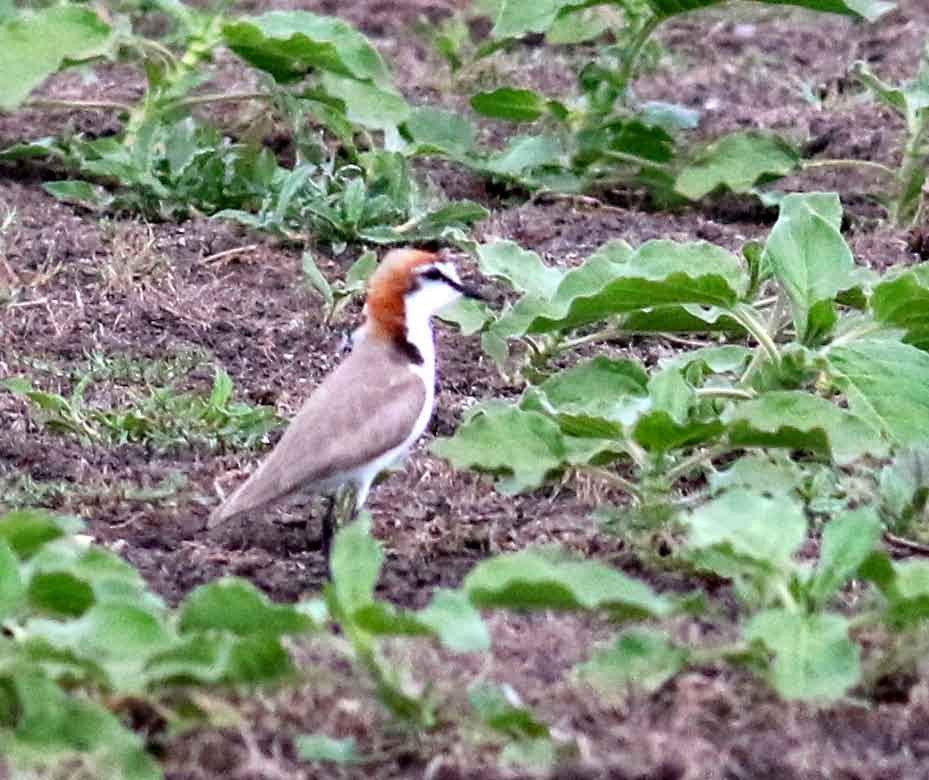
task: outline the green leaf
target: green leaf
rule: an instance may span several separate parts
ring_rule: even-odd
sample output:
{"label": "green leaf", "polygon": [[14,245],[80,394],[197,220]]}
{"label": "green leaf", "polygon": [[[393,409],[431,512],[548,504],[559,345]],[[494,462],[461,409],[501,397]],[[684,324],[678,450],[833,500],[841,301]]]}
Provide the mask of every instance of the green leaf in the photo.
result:
{"label": "green leaf", "polygon": [[510,405],[486,410],[473,416],[458,429],[453,437],[437,439],[431,446],[432,452],[449,461],[458,469],[472,468],[509,477],[499,488],[507,492],[518,492],[536,488],[543,484],[548,476],[562,469],[571,460],[571,450],[558,425],[546,416],[536,412],[526,412]]}
{"label": "green leaf", "polygon": [[470,602],[465,593],[444,589],[436,589],[430,604],[417,615],[418,620],[435,634],[447,649],[457,652],[485,652],[490,649],[491,642],[488,630],[481,617],[480,613]]}
{"label": "green leaf", "polygon": [[624,693],[630,689],[637,689],[650,693],[659,689],[686,665],[690,651],[674,644],[664,633],[644,628],[634,628],[620,634],[611,647],[597,652],[590,660],[577,668],[580,675],[594,684],[602,691]]}
{"label": "green leaf", "polygon": [[[531,172],[545,166],[555,166],[564,162],[565,154],[562,142],[558,138],[544,135],[513,137],[502,151],[491,156],[477,166],[481,170],[491,174],[524,179]],[[527,181],[529,185],[536,186],[532,181]]]}
{"label": "green leaf", "polygon": [[55,6],[31,13],[22,13],[0,23],[0,110],[11,110],[21,104],[32,90],[67,63],[90,59],[106,53],[111,48],[111,29],[92,9],[76,4]]}
{"label": "green leaf", "polygon": [[574,560],[537,550],[526,550],[498,556],[479,563],[465,578],[463,588],[475,605],[482,608],[586,610],[605,609],[618,618],[640,618],[667,615],[671,610],[671,603],[665,598],[656,594],[645,584],[599,562]]}
{"label": "green leaf", "polygon": [[767,675],[770,682],[782,697],[789,699],[818,700],[836,700],[845,695],[860,680],[860,649],[849,637],[847,619],[834,613],[805,614],[779,609],[772,609],[755,615],[746,625],[744,633],[747,640],[760,642],[775,655]]}
{"label": "green leaf", "polygon": [[307,632],[316,627],[310,618],[291,606],[274,604],[249,581],[228,577],[198,587],[185,600],[179,610],[179,630],[183,633],[214,630],[229,632],[239,636],[263,635],[274,636]]}
{"label": "green leaf", "polygon": [[724,250],[707,242],[677,243],[665,240],[648,241],[619,263],[601,259],[586,274],[566,275],[550,300],[525,300],[502,318],[499,328],[505,335],[562,330],[605,319],[618,314],[673,304],[694,304],[732,308],[744,293],[749,281],[738,258]]}
{"label": "green leaf", "polygon": [[304,761],[333,763],[339,765],[350,765],[360,762],[362,757],[358,754],[354,736],[343,739],[337,739],[321,734],[298,735],[295,740],[295,744],[298,759]]}
{"label": "green leaf", "polygon": [[836,193],[788,194],[781,203],[779,217],[766,242],[764,258],[783,287],[791,303],[794,325],[802,342],[811,343],[827,335],[836,322],[833,302],[838,293],[855,285],[854,258],[840,232],[841,220],[841,204]]}
{"label": "green leaf", "polygon": [[302,268],[304,276],[312,287],[319,292],[327,306],[331,306],[334,302],[334,297],[332,288],[330,284],[319,268],[311,252],[305,251],[302,258]]}
{"label": "green leaf", "polygon": [[598,357],[547,378],[542,384],[526,395],[521,404],[522,409],[539,411],[555,417],[564,433],[574,436],[591,436],[601,438],[617,438],[622,436],[622,425],[631,425],[649,404],[647,385],[648,376],[641,364],[633,360],[614,360],[604,357]]}
{"label": "green leaf", "polygon": [[473,125],[459,113],[426,106],[413,108],[405,124],[405,129],[415,147],[418,154],[428,154],[437,153],[447,155],[455,159],[460,159],[471,153],[475,142],[475,131]]}
{"label": "green leaf", "polygon": [[15,613],[23,601],[25,588],[20,571],[20,562],[6,541],[0,537],[0,621]]}
{"label": "green leaf", "polygon": [[743,489],[733,489],[684,516],[685,523],[689,530],[686,554],[697,566],[733,580],[742,601],[768,603],[776,592],[776,588],[797,567],[792,558],[806,538],[807,522],[801,507],[794,501],[782,496],[771,498],[751,493]]}
{"label": "green leaf", "polygon": [[66,534],[75,532],[81,528],[83,524],[70,518],[54,517],[44,510],[24,509],[0,515],[0,540],[4,540],[15,554],[21,559],[26,560],[36,554],[45,544]]}
{"label": "green leaf", "polygon": [[493,314],[484,303],[470,298],[464,298],[444,309],[438,315],[441,320],[457,325],[463,336],[469,336],[481,331],[487,323],[494,319]]}
{"label": "green leaf", "polygon": [[223,33],[229,48],[252,65],[269,73],[279,82],[295,81],[314,69],[385,86],[390,82],[386,66],[377,51],[364,36],[343,20],[333,17],[321,16],[305,11],[272,11],[259,16],[241,18],[224,26]]}
{"label": "green leaf", "polygon": [[80,180],[45,181],[42,186],[45,190],[59,200],[97,210],[105,208],[111,204],[114,199],[102,187]]}
{"label": "green leaf", "polygon": [[67,571],[49,571],[34,574],[29,581],[28,592],[30,606],[36,611],[65,616],[81,616],[93,605],[95,599],[93,589],[89,583]]}
{"label": "green leaf", "polygon": [[929,354],[910,345],[895,341],[873,340],[861,340],[832,348],[828,354],[829,365],[838,386],[845,392],[851,410],[870,424],[885,432],[892,441],[903,446],[919,446],[929,440]]}
{"label": "green leaf", "polygon": [[804,477],[802,469],[790,458],[776,452],[771,454],[747,454],[735,461],[729,469],[712,473],[708,478],[711,493],[715,494],[734,488],[745,488],[750,492],[777,495],[790,495],[802,484]]}
{"label": "green leaf", "polygon": [[492,244],[479,246],[478,256],[481,272],[486,276],[505,279],[516,291],[543,298],[549,298],[554,294],[563,278],[563,272],[558,268],[547,266],[535,252],[524,250],[512,241],[498,241]]}
{"label": "green leaf", "polygon": [[649,451],[662,453],[679,448],[693,446],[717,438],[727,427],[718,418],[704,421],[698,420],[677,421],[669,412],[657,410],[642,415],[633,429],[633,436],[636,442]]}
{"label": "green leaf", "polygon": [[502,686],[484,682],[472,685],[468,692],[469,702],[483,722],[494,730],[516,739],[549,738],[549,728],[536,718],[532,712],[522,705],[513,689],[506,685]]}
{"label": "green leaf", "polygon": [[366,251],[360,255],[347,271],[345,277],[345,289],[352,291],[360,291],[364,290],[370,278],[376,270],[378,266],[378,259],[376,253],[372,251]]}
{"label": "green leaf", "polygon": [[775,135],[753,131],[730,134],[717,141],[701,153],[681,171],[675,182],[675,191],[692,200],[699,200],[720,187],[735,193],[747,193],[757,185],[789,174],[796,169],[800,161],[800,155],[786,141]]}
{"label": "green leaf", "polygon": [[547,111],[547,103],[545,98],[532,90],[503,87],[490,92],[483,92],[475,94],[470,101],[472,108],[478,113],[488,117],[515,122],[530,122],[536,120]]}
{"label": "green leaf", "polygon": [[906,329],[905,341],[925,351],[929,351],[929,262],[891,273],[874,288],[871,304],[875,319],[886,325]]}
{"label": "green leaf", "polygon": [[143,669],[148,658],[155,653],[169,648],[173,643],[172,634],[165,625],[163,616],[136,605],[114,602],[94,605],[78,619],[63,623],[42,619],[35,619],[27,622],[25,629],[29,636],[41,638],[60,649],[68,649],[80,658],[93,662],[104,670],[113,689],[124,692],[136,692],[144,689]]}
{"label": "green leaf", "polygon": [[325,73],[322,78],[323,87],[331,95],[343,101],[346,107],[346,116],[352,122],[370,129],[387,130],[394,128],[406,121],[410,114],[409,106],[401,95],[385,87],[330,73]]}
{"label": "green leaf", "polygon": [[829,457],[843,465],[869,454],[878,457],[886,451],[886,445],[881,439],[877,430],[860,417],[841,409],[831,402],[802,391],[771,391],[758,398],[736,404],[724,418],[728,424],[730,442],[736,447],[777,447],[805,450]]}
{"label": "green leaf", "polygon": [[384,556],[381,546],[371,534],[371,515],[363,511],[355,521],[339,530],[334,541],[331,558],[332,582],[331,587],[340,609],[349,617],[356,610],[372,603],[375,585],[379,576]]}
{"label": "green leaf", "polygon": [[820,551],[820,559],[809,586],[809,594],[816,608],[822,608],[828,601],[858,570],[871,553],[881,535],[882,527],[875,511],[870,507],[843,512],[824,527]]}

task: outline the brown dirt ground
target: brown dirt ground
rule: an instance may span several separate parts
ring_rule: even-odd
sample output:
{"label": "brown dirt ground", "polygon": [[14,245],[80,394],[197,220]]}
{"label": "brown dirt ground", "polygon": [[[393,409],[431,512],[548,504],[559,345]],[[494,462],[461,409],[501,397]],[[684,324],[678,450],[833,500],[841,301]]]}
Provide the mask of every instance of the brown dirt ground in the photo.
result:
{"label": "brown dirt ground", "polygon": [[[16,208],[16,226],[0,249],[12,278],[0,263],[0,286],[14,291],[0,313],[0,376],[31,372],[38,361],[60,371],[58,386],[94,352],[155,360],[203,350],[232,375],[239,395],[290,415],[337,359],[342,332],[323,327],[319,303],[301,282],[299,251],[205,218],[151,226],[123,217],[102,218],[59,203],[39,189],[42,172],[32,167],[0,167],[0,206]],[[477,676],[509,683],[577,750],[553,775],[558,778],[700,779],[781,778],[868,780],[929,777],[929,678],[921,677],[883,701],[819,707],[781,703],[747,674],[722,667],[687,671],[655,693],[606,700],[570,678],[570,669],[611,631],[597,618],[549,615],[492,615],[493,657],[450,656],[422,643],[390,650],[417,670],[418,682],[434,680],[436,696],[451,717],[463,707],[462,689]],[[900,9],[875,26],[776,8],[709,12],[669,24],[660,35],[667,54],[637,85],[640,96],[683,103],[703,111],[702,138],[745,127],[776,128],[832,157],[850,156],[895,163],[901,127],[887,112],[856,98],[845,71],[859,57],[890,78],[910,76],[929,25],[929,7],[921,0],[900,0]],[[141,570],[154,589],[174,603],[193,587],[227,573],[248,577],[277,600],[292,600],[319,592],[323,563],[285,511],[210,533],[204,528],[217,478],[253,462],[255,454],[188,449],[160,455],[143,447],[86,447],[33,425],[22,403],[5,393],[0,398],[0,480],[24,474],[51,490],[41,501],[54,510],[82,514],[95,538],[117,550]],[[299,688],[231,698],[243,716],[243,728],[199,730],[162,746],[169,778],[387,777],[482,778],[522,776],[497,769],[498,747],[485,734],[445,726],[426,736],[403,733],[388,721],[350,669],[323,646],[309,643],[294,650],[308,678]],[[378,591],[399,605],[422,606],[436,586],[456,586],[471,567],[489,554],[555,541],[613,563],[661,588],[681,587],[681,581],[655,567],[654,558],[595,528],[588,515],[600,502],[622,498],[591,484],[574,484],[508,499],[476,476],[454,472],[428,452],[428,435],[406,466],[376,490],[369,505],[388,556]],[[478,236],[510,238],[556,262],[574,262],[608,239],[703,238],[733,249],[768,230],[774,214],[742,199],[721,198],[675,213],[649,212],[628,193],[605,193],[603,206],[505,198],[465,172],[437,163],[427,168],[451,195],[476,198],[494,209]],[[462,101],[444,90],[449,76],[411,26],[423,18],[438,20],[455,11],[456,2],[281,0],[272,5],[341,14],[363,29],[395,64],[398,82],[412,100]],[[448,434],[470,403],[512,392],[482,355],[479,343],[441,328],[439,336],[441,374],[438,410],[430,434]],[[840,190],[851,215],[848,236],[859,261],[879,268],[916,262],[912,236],[881,224],[865,194],[873,183],[844,172],[790,182],[793,187]],[[0,117],[0,145],[70,128],[98,136],[118,129],[104,112],[24,113]],[[361,769],[318,769],[295,761],[292,737],[314,731],[358,738],[362,752],[380,757]],[[513,53],[507,70],[523,83],[550,90],[568,89],[572,62],[585,55],[527,46]],[[131,70],[113,66],[91,84],[70,73],[55,79],[44,89],[53,96],[135,98],[142,86]],[[148,487],[179,471],[188,481],[175,494],[156,501],[132,500],[125,487]],[[650,361],[674,345],[637,339],[625,348]],[[802,100],[796,75],[825,95],[822,109]],[[676,630],[693,641],[707,636],[708,625],[684,619]],[[223,60],[219,86],[241,82],[241,72]],[[193,389],[208,390],[211,371],[196,371],[186,380]],[[347,267],[349,259],[323,257],[331,272]],[[216,262],[209,256],[238,247],[249,248]],[[346,329],[358,321],[357,306],[339,324]]]}

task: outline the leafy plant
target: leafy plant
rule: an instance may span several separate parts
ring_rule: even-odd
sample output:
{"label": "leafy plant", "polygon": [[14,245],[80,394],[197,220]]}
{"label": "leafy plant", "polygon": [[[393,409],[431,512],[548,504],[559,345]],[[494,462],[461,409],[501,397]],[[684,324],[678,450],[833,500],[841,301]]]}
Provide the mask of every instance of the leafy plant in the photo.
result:
{"label": "leafy plant", "polygon": [[[194,213],[216,214],[291,238],[339,243],[358,239],[380,243],[438,238],[447,229],[461,229],[487,213],[474,203],[446,204],[440,196],[416,185],[402,156],[376,148],[371,131],[381,131],[389,140],[410,110],[391,84],[385,63],[364,37],[343,21],[306,12],[277,12],[231,20],[223,16],[223,6],[199,12],[180,3],[163,3],[179,28],[175,38],[186,51],[179,57],[162,44],[130,34],[126,23],[107,24],[91,11],[73,5],[36,13],[24,12],[0,26],[0,44],[7,38],[14,54],[22,41],[32,41],[28,79],[11,66],[0,77],[0,109],[11,109],[25,103],[34,107],[94,107],[114,109],[126,119],[122,132],[113,138],[46,138],[21,143],[0,152],[0,161],[50,157],[88,179],[53,181],[43,186],[56,197],[94,208],[129,209],[162,219]],[[31,89],[62,66],[118,55],[142,66],[147,78],[147,92],[137,104],[26,99]],[[260,102],[274,107],[292,126],[297,159],[293,168],[285,167],[254,139],[235,141],[189,114],[194,107],[229,101]],[[220,45],[225,45],[256,69],[261,89],[246,93],[190,94],[210,81],[209,60]],[[50,40],[68,40],[83,41],[74,51],[48,46]],[[355,137],[362,136],[369,151],[360,152]]]}
{"label": "leafy plant", "polygon": [[[414,111],[403,128],[416,153],[442,155],[481,172],[532,189],[574,192],[618,184],[646,186],[660,202],[671,203],[686,198],[697,199],[720,187],[744,193],[801,167],[800,154],[787,142],[772,135],[751,132],[731,134],[684,160],[679,152],[676,133],[697,126],[699,114],[669,103],[637,101],[631,89],[640,61],[655,30],[665,21],[687,13],[723,4],[723,0],[695,0],[682,3],[647,0],[588,2],[556,0],[541,7],[526,0],[502,0],[490,4],[494,21],[492,42],[478,51],[477,58],[493,55],[528,33],[546,33],[552,43],[588,40],[610,29],[617,43],[598,46],[596,60],[585,63],[578,73],[579,98],[566,100],[507,85],[472,95],[471,107],[482,116],[514,123],[541,122],[541,133],[514,137],[500,152],[477,148],[470,123],[457,115],[428,108]],[[874,20],[894,6],[881,1],[849,2],[842,0],[790,0],[783,4]],[[438,37],[440,48],[456,71],[460,69],[461,34],[457,48],[448,36]]]}
{"label": "leafy plant", "polygon": [[138,573],[113,553],[81,542],[75,534],[82,527],[79,521],[23,509],[0,517],[0,751],[15,766],[49,766],[52,761],[80,761],[93,776],[145,780],[162,777],[142,739],[124,724],[129,703],[142,700],[156,705],[161,716],[180,723],[194,715],[205,718],[191,693],[203,686],[269,684],[289,679],[295,671],[281,638],[314,630],[316,624],[296,607],[273,605],[247,582],[227,578],[195,590],[176,610],[169,610],[146,586]]}
{"label": "leafy plant", "polygon": [[[898,337],[902,309],[889,302],[894,292],[908,300],[919,292],[920,266],[901,284],[899,273],[883,279],[857,266],[840,232],[841,210],[835,195],[788,195],[765,246],[748,245],[743,260],[711,244],[650,241],[635,249],[622,242],[609,242],[579,267],[567,271],[545,265],[538,256],[505,241],[481,247],[477,255],[484,274],[507,281],[522,297],[484,324],[484,350],[526,387],[517,403],[491,402],[474,408],[453,438],[437,440],[433,449],[459,467],[472,467],[500,476],[499,488],[507,492],[533,489],[566,472],[588,472],[621,489],[643,508],[663,507],[674,495],[677,481],[712,472],[715,460],[752,449],[801,451],[825,464],[850,464],[866,457],[881,457],[891,448],[915,446],[929,433],[929,355]],[[634,360],[599,356],[551,373],[551,359],[636,334],[661,334],[681,331],[711,335],[716,343],[678,356],[652,372]],[[913,332],[920,333],[921,319],[916,315]]]}
{"label": "leafy plant", "polygon": [[273,409],[233,401],[233,382],[221,368],[215,374],[210,396],[205,397],[191,392],[179,392],[172,387],[146,387],[146,393],[131,393],[128,405],[122,407],[100,408],[86,402],[85,395],[94,381],[94,372],[88,372],[77,381],[69,396],[58,393],[36,389],[29,380],[19,377],[5,379],[1,386],[27,400],[37,412],[41,423],[50,430],[74,435],[87,441],[115,446],[130,443],[144,443],[159,449],[170,449],[181,445],[202,444],[214,448],[220,446],[253,447],[280,423]]}

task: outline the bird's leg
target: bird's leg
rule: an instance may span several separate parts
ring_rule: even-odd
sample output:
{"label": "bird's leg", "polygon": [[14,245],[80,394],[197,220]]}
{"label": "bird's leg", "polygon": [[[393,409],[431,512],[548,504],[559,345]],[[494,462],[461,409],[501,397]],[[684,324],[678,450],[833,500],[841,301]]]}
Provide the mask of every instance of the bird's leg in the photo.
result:
{"label": "bird's leg", "polygon": [[327,577],[329,573],[329,560],[332,540],[335,529],[335,512],[337,500],[336,494],[332,494],[327,497],[326,502],[326,509],[321,520],[320,549],[322,555],[326,563],[327,571]]}

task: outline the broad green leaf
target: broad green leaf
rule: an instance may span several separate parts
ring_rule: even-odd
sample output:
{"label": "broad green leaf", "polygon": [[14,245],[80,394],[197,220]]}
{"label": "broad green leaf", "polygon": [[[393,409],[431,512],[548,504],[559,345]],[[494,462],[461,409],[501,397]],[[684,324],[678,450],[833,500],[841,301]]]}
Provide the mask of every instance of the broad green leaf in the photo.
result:
{"label": "broad green leaf", "polygon": [[833,302],[838,293],[855,285],[854,258],[840,232],[841,218],[841,204],[837,194],[788,194],[781,203],[779,217],[767,240],[764,257],[786,292],[791,304],[794,324],[801,341],[809,343],[828,335],[836,321]]}
{"label": "broad green leaf", "polygon": [[93,588],[86,581],[67,571],[47,571],[33,574],[28,584],[28,597],[31,608],[40,613],[50,613],[56,616],[82,616],[95,602]]}
{"label": "broad green leaf", "polygon": [[293,677],[295,669],[289,654],[282,644],[279,637],[266,634],[253,634],[248,636],[240,637],[231,645],[226,662],[226,671],[222,680],[231,684],[261,684],[281,681]]}
{"label": "broad green leaf", "polygon": [[724,418],[729,425],[729,437],[732,445],[746,447],[776,447],[805,450],[829,457],[841,464],[846,464],[866,455],[880,456],[887,449],[877,430],[863,419],[840,408],[831,402],[802,391],[772,391],[752,400],[739,403]]}
{"label": "broad green leaf", "polygon": [[248,581],[235,578],[224,578],[196,588],[186,599],[179,609],[179,630],[185,634],[208,630],[227,631],[238,636],[263,635],[273,636],[307,632],[315,627],[310,618],[291,606],[274,604],[260,591]]}
{"label": "broad green leaf", "polygon": [[799,164],[800,156],[789,144],[778,136],[755,131],[732,133],[717,141],[701,153],[681,171],[675,182],[675,191],[692,200],[698,200],[717,189],[723,187],[735,193],[747,193],[757,185],[790,174]]}
{"label": "broad green leaf", "polygon": [[638,444],[650,451],[663,453],[674,449],[693,446],[716,438],[727,428],[720,419],[700,420],[687,420],[681,423],[665,410],[655,410],[642,415],[633,429],[633,437]]}
{"label": "broad green leaf", "polygon": [[69,650],[79,657],[95,663],[106,672],[110,684],[115,690],[127,692],[142,691],[145,682],[142,671],[149,657],[170,647],[174,640],[161,615],[135,605],[115,603],[96,604],[78,619],[67,622],[36,619],[27,622],[25,629],[29,636],[42,638],[57,648]]}
{"label": "broad green leaf", "polygon": [[547,103],[544,97],[531,90],[503,87],[490,92],[483,92],[475,94],[470,101],[472,108],[478,113],[488,117],[516,122],[530,122],[536,120],[547,111]]}
{"label": "broad green leaf", "polygon": [[256,17],[243,17],[224,26],[223,34],[230,49],[254,66],[268,72],[277,80],[283,82],[295,81],[313,69],[361,80],[369,81],[382,86],[389,85],[389,76],[386,66],[377,51],[364,36],[343,20],[333,17],[321,16],[305,11],[272,11]]}
{"label": "broad green leaf", "polygon": [[726,470],[712,473],[708,478],[711,493],[715,494],[734,488],[742,488],[754,493],[766,493],[774,495],[789,495],[801,485],[804,478],[803,470],[790,458],[776,452],[771,454],[748,454],[738,459]]}
{"label": "broad green leaf", "polygon": [[[591,5],[585,0],[500,0],[492,33],[493,37],[499,40],[523,35],[530,32],[546,32],[562,14],[569,13],[573,8]],[[872,21],[895,7],[895,3],[884,0],[759,0],[767,4],[796,6],[817,11],[848,15]],[[727,0],[644,0],[659,20],[692,11],[722,4]]]}
{"label": "broad green leaf", "polygon": [[493,314],[484,303],[470,298],[463,298],[454,304],[442,310],[438,315],[441,320],[457,325],[462,335],[469,336],[481,331],[487,323],[493,320]]}
{"label": "broad green leaf", "polygon": [[[5,702],[17,716],[12,744],[17,748],[32,749],[44,765],[58,753],[72,758],[76,752],[89,762],[91,775],[102,777],[111,776],[120,780],[161,780],[163,775],[155,761],[145,749],[142,738],[123,726],[119,719],[103,706],[86,698],[66,694],[57,684],[37,668],[21,668],[14,671],[4,684]],[[0,731],[0,748],[7,740],[7,735]],[[94,764],[98,765],[100,774],[93,773]]]}
{"label": "broad green leaf", "polygon": [[21,13],[0,23],[0,110],[13,110],[27,97],[32,90],[67,63],[90,59],[106,53],[111,47],[111,29],[92,9],[76,4],[69,4],[50,7],[30,13]]}
{"label": "broad green leaf", "polygon": [[429,605],[417,614],[418,620],[435,634],[447,649],[458,652],[484,652],[490,649],[490,636],[478,610],[472,605],[465,594],[458,590],[437,589]]}
{"label": "broad green leaf", "polygon": [[568,437],[563,435],[558,425],[548,417],[540,413],[503,405],[477,413],[460,426],[453,437],[436,439],[431,448],[435,454],[446,459],[459,469],[472,468],[507,477],[497,488],[505,492],[519,492],[536,488],[544,484],[547,477],[561,470],[573,461],[578,454]]}
{"label": "broad green leaf", "polygon": [[889,275],[874,288],[871,304],[875,319],[884,324],[905,329],[906,333],[904,341],[929,352],[929,263],[924,263]]}
{"label": "broad green leaf", "polygon": [[828,601],[858,570],[873,550],[880,536],[882,528],[879,518],[872,508],[862,508],[844,512],[828,523],[823,530],[819,561],[809,587],[810,596],[817,608],[823,607]]}
{"label": "broad green leaf", "polygon": [[474,148],[475,132],[473,125],[459,113],[427,106],[413,108],[405,124],[406,131],[419,154],[437,153],[460,159],[470,154]]}
{"label": "broad green leaf", "polygon": [[511,241],[498,241],[491,244],[479,246],[478,257],[481,272],[486,276],[505,279],[516,291],[542,298],[550,298],[555,292],[563,278],[563,272],[558,268],[547,266],[535,252],[523,249]]}
{"label": "broad green leaf", "polygon": [[501,686],[486,682],[473,684],[467,693],[471,705],[485,724],[494,730],[516,739],[533,738],[546,738],[550,735],[548,727],[536,718],[534,714],[520,702],[514,690],[506,685]]}
{"label": "broad green leaf", "polygon": [[0,621],[15,613],[21,604],[25,592],[25,588],[20,571],[20,562],[6,541],[0,537]]}
{"label": "broad green leaf", "polygon": [[83,524],[70,518],[54,517],[44,510],[30,509],[23,509],[0,515],[0,537],[20,559],[26,560],[35,555],[43,545],[68,533],[73,533],[82,528]]}
{"label": "broad green leaf", "polygon": [[666,240],[652,240],[616,263],[604,258],[578,269],[576,275],[566,274],[550,301],[526,299],[501,318],[497,331],[505,335],[562,330],[606,319],[614,315],[673,304],[692,304],[728,308],[735,305],[747,287],[748,279],[738,258],[724,250],[707,242],[677,243]]}
{"label": "broad green leaf", "polygon": [[597,357],[548,378],[523,400],[520,407],[543,412],[554,416],[565,433],[574,436],[590,436],[605,438],[622,436],[622,426],[632,424],[649,403],[647,387],[648,376],[639,362],[631,360],[614,360],[604,357]]}
{"label": "broad green leaf", "polygon": [[41,185],[47,192],[63,202],[76,204],[92,209],[103,209],[110,205],[114,199],[103,188],[86,181],[76,180],[46,181]]}
{"label": "broad green leaf", "polygon": [[676,645],[663,633],[649,629],[634,628],[621,633],[610,647],[599,651],[587,662],[578,667],[578,673],[605,693],[616,692],[623,694],[630,689],[638,689],[650,693],[656,691],[683,668],[687,662],[689,654],[687,649]]}
{"label": "broad green leaf", "polygon": [[366,251],[351,265],[345,275],[345,288],[352,291],[359,291],[364,289],[370,278],[376,270],[378,266],[378,259],[376,253],[372,251]]}
{"label": "broad green leaf", "polygon": [[610,27],[610,19],[596,7],[590,8],[582,7],[575,11],[561,14],[551,25],[546,32],[546,42],[550,45],[565,45],[585,42],[597,37],[607,31]]}
{"label": "broad green leaf", "polygon": [[733,489],[686,515],[684,519],[688,529],[688,554],[703,568],[709,569],[724,577],[739,578],[745,576],[759,580],[763,591],[764,579],[784,577],[795,568],[792,558],[806,537],[807,527],[806,517],[798,503],[783,496],[771,498],[749,492],[743,489]]}
{"label": "broad green leaf", "polygon": [[929,448],[915,448],[897,453],[893,461],[882,469],[879,478],[882,511],[889,514],[894,524],[906,527],[921,517],[929,501]]}
{"label": "broad green leaf", "polygon": [[766,677],[784,699],[824,700],[837,700],[860,680],[860,647],[849,638],[847,618],[833,613],[804,614],[780,609],[772,609],[755,615],[745,627],[744,634],[747,640],[760,642],[775,655]]}
{"label": "broad green leaf", "polygon": [[410,114],[409,106],[401,95],[385,87],[330,73],[325,73],[322,79],[323,86],[329,94],[343,101],[346,107],[346,116],[352,122],[370,129],[387,130],[394,128],[406,121]]}
{"label": "broad green leaf", "polygon": [[929,441],[929,354],[911,345],[889,340],[861,340],[832,348],[828,354],[829,365],[838,386],[845,392],[851,410],[870,424],[883,431],[893,442],[905,446],[918,446]]}
{"label": "broad green leaf", "polygon": [[489,173],[518,179],[541,167],[556,165],[564,162],[565,152],[561,141],[555,137],[543,135],[535,136],[518,136],[512,139],[503,150],[490,156],[480,164],[480,168]]}
{"label": "broad green leaf", "polygon": [[327,762],[342,765],[351,765],[359,762],[362,758],[358,753],[354,737],[349,737],[342,739],[337,739],[321,734],[309,734],[296,736],[295,743],[298,759],[303,761],[316,762]]}
{"label": "broad green leaf", "polygon": [[520,552],[497,556],[479,563],[465,578],[463,588],[475,605],[482,608],[588,610],[605,609],[616,617],[631,618],[655,617],[669,614],[672,602],[656,594],[646,585],[604,564],[594,561],[579,561],[559,556],[551,551],[525,550]]}
{"label": "broad green leaf", "polygon": [[371,516],[366,512],[361,512],[355,521],[339,530],[334,541],[331,558],[332,582],[331,586],[339,607],[349,619],[355,610],[372,603],[375,585],[379,576],[384,557],[380,543],[371,535]]}

